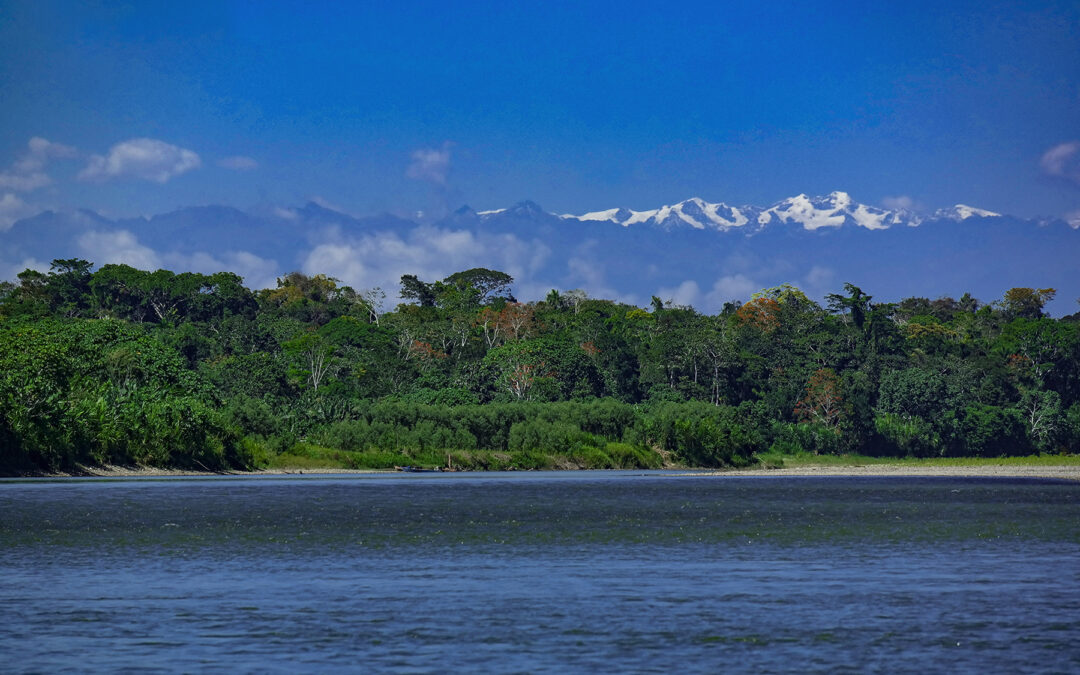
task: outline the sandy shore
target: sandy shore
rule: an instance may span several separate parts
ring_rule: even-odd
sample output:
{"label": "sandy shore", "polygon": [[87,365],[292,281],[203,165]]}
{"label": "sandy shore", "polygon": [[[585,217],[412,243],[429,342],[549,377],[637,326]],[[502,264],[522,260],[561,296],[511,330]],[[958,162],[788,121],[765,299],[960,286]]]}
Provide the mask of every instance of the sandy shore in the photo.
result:
{"label": "sandy shore", "polygon": [[79,467],[76,471],[47,474],[44,477],[167,477],[232,475],[237,476],[331,474],[369,474],[394,472],[390,470],[356,469],[324,469],[320,468],[310,469],[272,469],[253,471],[230,471],[220,472],[198,471],[140,466],[136,467],[113,465]]}
{"label": "sandy shore", "polygon": [[[970,466],[926,466],[899,464],[876,464],[855,466],[811,466],[775,469],[762,469],[715,471],[704,472],[709,475],[726,476],[895,476],[930,477],[991,477],[1050,478],[1076,480],[1080,482],[1080,465],[1017,465],[1005,464],[995,465],[989,464]],[[693,475],[701,475],[700,471]]]}
{"label": "sandy shore", "polygon": [[[842,466],[807,466],[777,469],[719,470],[711,471],[688,471],[674,475],[731,477],[738,476],[879,476],[948,477],[1053,478],[1080,481],[1080,465],[1039,465],[985,464],[970,466],[924,466],[898,463]],[[229,475],[242,476],[361,474],[394,473],[392,470],[308,469],[274,469],[261,471],[216,473],[146,467],[96,466],[79,468],[76,472],[52,474],[44,477],[103,477],[120,478]]]}

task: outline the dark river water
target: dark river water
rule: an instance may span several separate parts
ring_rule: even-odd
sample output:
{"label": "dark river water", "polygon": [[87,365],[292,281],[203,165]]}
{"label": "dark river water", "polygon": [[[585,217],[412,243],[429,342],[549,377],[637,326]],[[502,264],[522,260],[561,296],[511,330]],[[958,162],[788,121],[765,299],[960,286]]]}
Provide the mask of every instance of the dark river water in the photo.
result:
{"label": "dark river water", "polygon": [[0,670],[7,672],[111,671],[406,672],[1080,672],[1080,483],[1037,480],[897,478],[688,477],[625,472],[0,481]]}

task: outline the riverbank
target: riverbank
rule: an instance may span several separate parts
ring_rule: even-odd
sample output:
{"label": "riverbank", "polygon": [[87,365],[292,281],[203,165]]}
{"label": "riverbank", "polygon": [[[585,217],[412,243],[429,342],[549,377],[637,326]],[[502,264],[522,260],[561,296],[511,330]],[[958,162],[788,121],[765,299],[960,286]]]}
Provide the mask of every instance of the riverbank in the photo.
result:
{"label": "riverbank", "polygon": [[215,472],[140,466],[100,465],[102,466],[81,466],[71,471],[45,474],[30,474],[25,477],[61,478],[66,477],[137,478],[142,477],[188,477],[230,475],[240,476],[322,474],[358,474],[393,473],[394,469],[356,469],[327,467],[313,468],[275,468],[246,471],[229,471]]}
{"label": "riverbank", "polygon": [[[1041,456],[992,459],[923,460],[890,460],[846,457],[788,458],[784,466],[766,465],[743,469],[696,470],[683,467],[669,467],[686,476],[801,476],[812,477],[838,476],[983,477],[1006,478],[1050,478],[1080,481],[1080,456],[1042,457]],[[250,476],[394,473],[394,469],[356,469],[333,467],[280,467],[250,471],[208,472],[140,466],[103,465],[78,467],[75,471],[47,474],[39,477],[86,477],[119,478],[187,477],[222,475]]]}
{"label": "riverbank", "polygon": [[853,465],[842,466],[834,465],[810,465],[782,468],[762,468],[735,470],[692,472],[692,475],[741,476],[795,476],[812,477],[839,476],[862,477],[880,476],[907,477],[982,477],[1005,478],[1048,478],[1080,481],[1080,465],[1031,465],[1009,464],[948,465],[918,465],[898,463],[894,464]]}

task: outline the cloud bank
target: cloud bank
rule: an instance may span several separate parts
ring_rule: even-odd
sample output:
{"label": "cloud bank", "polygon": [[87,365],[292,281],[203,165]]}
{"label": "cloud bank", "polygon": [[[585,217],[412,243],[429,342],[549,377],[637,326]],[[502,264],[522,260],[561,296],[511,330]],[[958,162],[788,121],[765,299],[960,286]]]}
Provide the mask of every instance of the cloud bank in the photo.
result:
{"label": "cloud bank", "polygon": [[486,267],[505,271],[519,281],[527,280],[540,270],[551,252],[550,248],[537,240],[528,241],[509,234],[491,234],[431,227],[420,227],[403,234],[390,231],[377,232],[357,237],[342,237],[331,230],[326,242],[316,245],[306,256],[302,265],[303,271],[310,274],[323,273],[339,279],[357,289],[379,287],[386,290],[389,298],[396,301],[400,276],[420,273],[425,280],[441,279],[455,272],[475,267]]}
{"label": "cloud bank", "polygon": [[81,235],[76,242],[78,254],[99,267],[106,264],[124,264],[144,270],[169,269],[176,272],[189,271],[207,274],[228,271],[243,277],[247,286],[252,289],[273,288],[280,273],[277,262],[246,251],[232,251],[213,254],[201,251],[190,254],[174,252],[159,252],[144,244],[129,230],[119,229],[115,230],[92,230]]}
{"label": "cloud bank", "polygon": [[745,275],[741,273],[719,277],[707,292],[703,292],[695,280],[687,280],[673,288],[661,288],[657,295],[661,300],[670,301],[677,305],[686,305],[711,314],[719,312],[726,302],[734,301],[745,302],[752,294],[760,289],[761,285]]}
{"label": "cloud bank", "polygon": [[150,248],[139,243],[137,237],[128,230],[115,230],[113,231],[92,231],[82,234],[77,241],[78,249],[82,256],[100,266],[107,264],[125,264],[142,270],[155,270],[161,268],[161,258]]}
{"label": "cloud bank", "polygon": [[194,152],[156,139],[144,138],[135,138],[114,145],[106,156],[93,155],[84,169],[79,173],[78,178],[83,181],[102,182],[117,178],[127,178],[164,183],[177,176],[201,166],[200,157]]}

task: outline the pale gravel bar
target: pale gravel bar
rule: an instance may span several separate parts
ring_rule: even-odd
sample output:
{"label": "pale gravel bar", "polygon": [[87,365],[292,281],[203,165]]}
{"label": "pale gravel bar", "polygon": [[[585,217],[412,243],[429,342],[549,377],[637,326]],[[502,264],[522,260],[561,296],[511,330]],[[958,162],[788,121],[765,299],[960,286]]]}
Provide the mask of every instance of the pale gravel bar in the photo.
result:
{"label": "pale gravel bar", "polygon": [[[668,476],[706,476],[729,477],[741,476],[840,477],[892,476],[901,477],[983,477],[1006,478],[1047,478],[1080,481],[1080,465],[1034,465],[992,464],[960,466],[920,466],[897,463],[862,465],[838,466],[815,465],[774,469],[686,470]],[[247,476],[274,475],[362,474],[394,473],[394,470],[364,469],[275,469],[249,472],[233,471],[220,473],[141,467],[110,466],[80,467],[76,472],[48,474],[52,477],[151,477],[224,475]]]}
{"label": "pale gravel bar", "polygon": [[105,478],[146,477],[192,477],[221,475],[240,476],[255,476],[325,474],[366,474],[393,473],[394,469],[357,469],[335,468],[273,469],[250,471],[224,471],[218,472],[160,468],[156,467],[135,466],[105,465],[103,466],[80,466],[74,471],[43,474],[43,477],[101,477]]}
{"label": "pale gravel bar", "polygon": [[983,477],[1006,478],[1047,478],[1080,481],[1080,465],[1028,465],[992,464],[973,466],[910,466],[902,464],[876,464],[848,466],[812,466],[772,469],[727,470],[717,471],[693,472],[693,475],[737,476],[799,476],[810,477],[841,476],[861,477],[866,476],[927,477]]}

